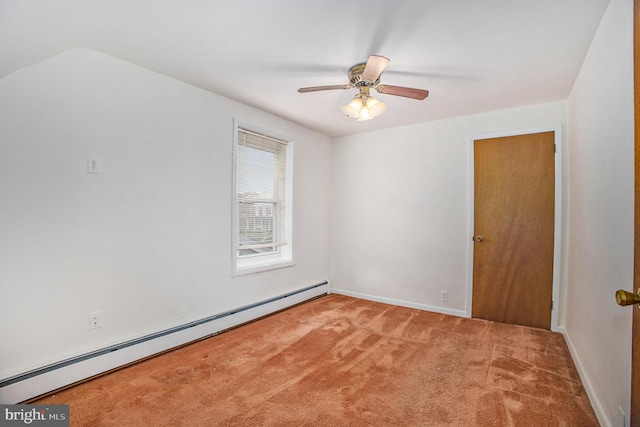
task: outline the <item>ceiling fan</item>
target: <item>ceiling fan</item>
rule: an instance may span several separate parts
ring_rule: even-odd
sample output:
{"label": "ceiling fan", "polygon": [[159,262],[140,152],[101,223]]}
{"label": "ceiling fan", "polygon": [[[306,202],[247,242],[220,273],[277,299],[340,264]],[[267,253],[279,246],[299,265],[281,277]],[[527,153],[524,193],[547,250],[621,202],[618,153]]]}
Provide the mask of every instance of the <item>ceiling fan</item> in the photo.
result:
{"label": "ceiling fan", "polygon": [[356,88],[360,91],[349,104],[343,108],[343,112],[349,116],[355,118],[359,121],[369,120],[382,114],[386,109],[386,104],[378,100],[370,95],[370,88],[375,89],[378,93],[399,96],[421,100],[423,100],[428,96],[429,91],[420,89],[382,84],[380,82],[380,77],[390,60],[385,57],[377,55],[371,55],[366,63],[360,63],[349,68],[348,72],[349,84],[308,87],[298,89],[298,93],[304,93],[320,91]]}

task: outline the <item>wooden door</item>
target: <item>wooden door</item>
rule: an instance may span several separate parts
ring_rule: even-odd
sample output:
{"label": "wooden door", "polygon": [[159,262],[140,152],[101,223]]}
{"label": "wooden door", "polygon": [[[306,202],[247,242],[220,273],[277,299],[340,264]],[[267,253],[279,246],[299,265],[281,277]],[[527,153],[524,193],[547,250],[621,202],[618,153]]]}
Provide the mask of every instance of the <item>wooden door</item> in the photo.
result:
{"label": "wooden door", "polygon": [[[634,293],[640,292],[640,2],[636,0],[634,4],[634,65],[635,143],[635,205],[634,260]],[[630,418],[632,427],[640,427],[640,306],[633,306],[632,344],[632,371],[631,410]]]}
{"label": "wooden door", "polygon": [[554,245],[554,168],[555,162],[554,131],[479,140],[474,141],[474,234],[472,316],[489,320],[549,329],[551,325]]}

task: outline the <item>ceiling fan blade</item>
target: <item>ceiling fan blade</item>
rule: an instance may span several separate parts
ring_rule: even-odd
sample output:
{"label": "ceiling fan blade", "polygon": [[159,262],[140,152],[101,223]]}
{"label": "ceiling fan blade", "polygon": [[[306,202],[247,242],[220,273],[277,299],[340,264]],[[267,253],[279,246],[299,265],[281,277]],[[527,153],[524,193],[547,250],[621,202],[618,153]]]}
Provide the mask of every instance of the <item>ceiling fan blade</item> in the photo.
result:
{"label": "ceiling fan blade", "polygon": [[344,85],[337,85],[319,86],[302,88],[298,89],[299,94],[300,93],[304,93],[329,90],[346,89],[348,89],[352,86],[343,84]]}
{"label": "ceiling fan blade", "polygon": [[375,88],[379,93],[406,97],[420,100],[424,100],[429,94],[429,91],[427,90],[418,89],[405,87],[389,85],[379,85]]}
{"label": "ceiling fan blade", "polygon": [[377,81],[380,76],[390,61],[388,58],[382,56],[376,55],[371,55],[368,60],[364,69],[362,73],[362,79],[364,80],[373,82]]}

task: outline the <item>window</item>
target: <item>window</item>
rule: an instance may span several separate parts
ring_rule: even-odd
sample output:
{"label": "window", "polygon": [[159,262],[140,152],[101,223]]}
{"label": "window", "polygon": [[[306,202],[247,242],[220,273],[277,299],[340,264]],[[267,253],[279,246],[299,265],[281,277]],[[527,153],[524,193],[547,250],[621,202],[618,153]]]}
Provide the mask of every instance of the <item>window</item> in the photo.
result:
{"label": "window", "polygon": [[292,265],[291,216],[292,142],[277,138],[236,125],[235,154],[235,182],[234,248],[235,270],[236,274],[248,273]]}

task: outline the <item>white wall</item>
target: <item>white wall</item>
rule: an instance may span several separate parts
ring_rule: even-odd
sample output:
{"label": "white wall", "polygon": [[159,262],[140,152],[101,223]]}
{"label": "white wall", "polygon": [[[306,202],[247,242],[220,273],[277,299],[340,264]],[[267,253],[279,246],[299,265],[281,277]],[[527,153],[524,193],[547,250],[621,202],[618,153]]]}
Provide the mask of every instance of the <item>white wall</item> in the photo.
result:
{"label": "white wall", "polygon": [[[0,379],[44,364],[262,300],[330,279],[329,228],[331,139],[265,113],[94,51],[75,49],[0,79]],[[232,181],[232,138],[233,118],[292,137],[295,141],[295,244],[297,264],[293,267],[232,278],[231,251]],[[100,310],[103,328],[89,331],[88,313]],[[99,158],[101,174],[87,174],[87,156]],[[186,321],[179,318],[180,309],[187,309]]]}
{"label": "white wall", "polygon": [[[179,310],[187,309],[187,322],[332,278],[333,286],[340,291],[459,314],[466,309],[469,247],[469,136],[560,124],[568,125],[568,195],[562,295],[566,295],[560,317],[599,418],[604,425],[619,423],[618,406],[629,414],[630,326],[632,310],[615,307],[613,293],[618,288],[631,288],[632,268],[633,156],[631,0],[612,0],[568,101],[474,115],[336,139],[333,143],[326,137],[270,115],[94,51],[77,49],[0,78],[0,379],[93,349],[180,324]],[[291,268],[231,278],[231,144],[233,117],[296,139],[295,221],[297,264]],[[88,312],[101,310],[103,328],[88,330]],[[101,174],[86,174],[86,158],[90,155],[100,159]],[[449,291],[449,303],[440,303],[440,290]]]}
{"label": "white wall", "polygon": [[618,307],[615,303],[614,293],[618,288],[632,290],[633,264],[633,196],[634,184],[633,101],[633,52],[632,48],[633,0],[612,0],[603,18],[568,100],[569,208],[568,218],[567,263],[566,333],[583,374],[583,380],[603,425],[620,425],[619,405],[628,416],[630,399],[630,374],[631,309]]}
{"label": "white wall", "polygon": [[[332,271],[332,286],[338,291],[437,311],[464,315],[467,305],[467,290],[471,239],[469,195],[470,137],[481,133],[511,131],[566,123],[566,101],[462,117],[340,138],[335,141],[333,150]],[[441,290],[449,291],[449,303],[440,302]]]}

